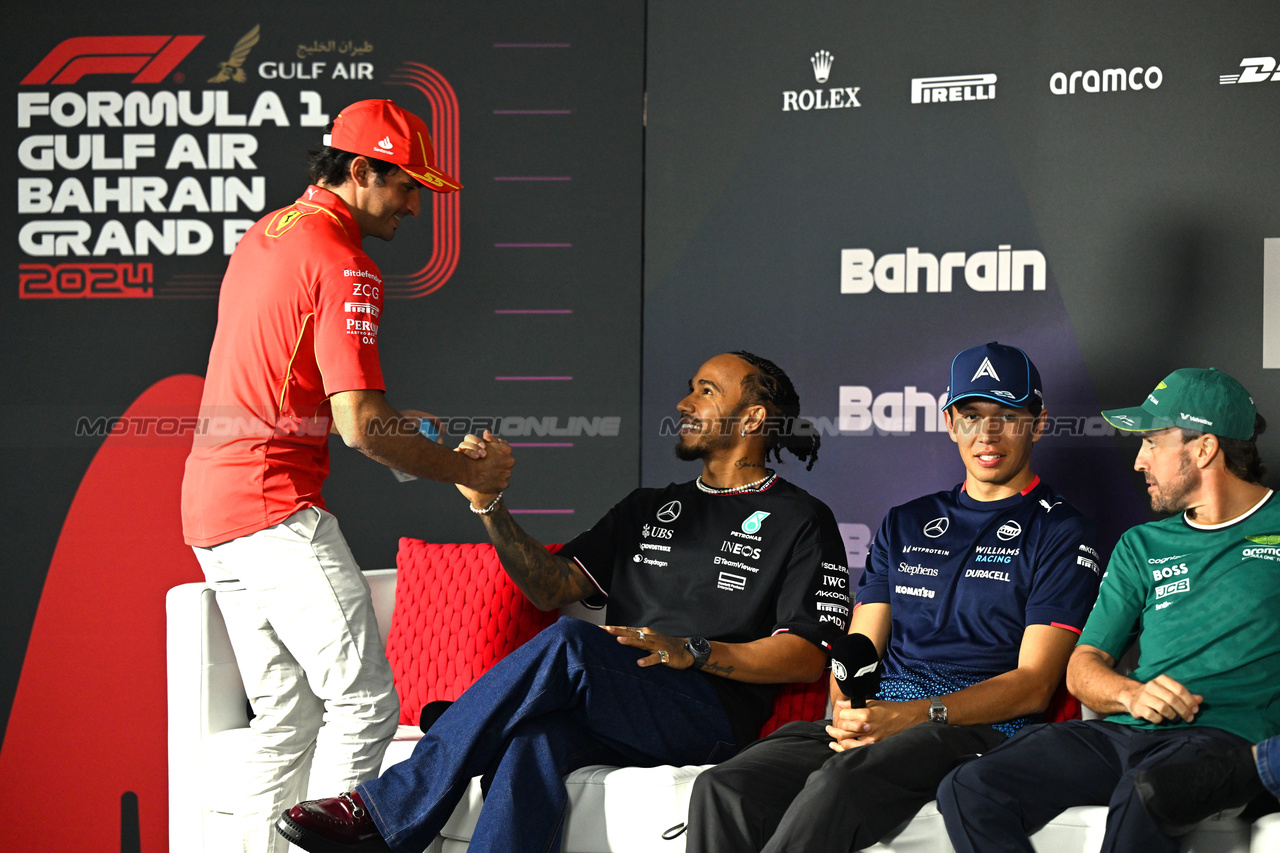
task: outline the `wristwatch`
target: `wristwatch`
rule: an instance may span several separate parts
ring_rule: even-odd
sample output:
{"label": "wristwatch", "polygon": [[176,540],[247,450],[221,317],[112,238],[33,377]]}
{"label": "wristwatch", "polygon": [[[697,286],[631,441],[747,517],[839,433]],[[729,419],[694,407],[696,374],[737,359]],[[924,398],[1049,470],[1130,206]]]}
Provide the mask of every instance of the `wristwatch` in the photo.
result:
{"label": "wristwatch", "polygon": [[708,663],[712,650],[709,641],[702,637],[698,636],[692,636],[685,642],[685,649],[690,653],[693,658],[693,668],[700,669]]}
{"label": "wristwatch", "polygon": [[948,721],[948,710],[939,697],[935,696],[930,698],[929,720],[933,722],[946,725]]}

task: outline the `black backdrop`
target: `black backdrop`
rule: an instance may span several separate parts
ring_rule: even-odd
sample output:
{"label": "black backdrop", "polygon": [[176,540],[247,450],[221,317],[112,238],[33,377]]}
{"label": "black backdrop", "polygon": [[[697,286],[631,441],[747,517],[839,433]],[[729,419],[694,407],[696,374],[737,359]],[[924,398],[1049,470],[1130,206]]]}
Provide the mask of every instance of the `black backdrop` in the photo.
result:
{"label": "black backdrop", "polygon": [[[392,97],[426,114],[445,80],[456,96],[457,133],[435,126],[441,156],[454,156],[464,185],[456,210],[407,224],[394,244],[367,247],[386,273],[407,280],[430,259],[457,258],[449,275],[436,269],[429,294],[388,300],[381,340],[391,403],[463,419],[502,417],[521,448],[511,502],[535,536],[556,542],[585,527],[631,486],[686,478],[661,427],[698,362],[719,351],[748,347],[780,362],[796,379],[807,410],[824,427],[824,456],[810,475],[793,464],[783,470],[834,507],[855,562],[887,505],[957,481],[960,467],[921,397],[944,393],[947,361],[959,348],[993,339],[1024,346],[1040,366],[1060,431],[1039,448],[1038,469],[1105,524],[1110,536],[1147,517],[1130,466],[1133,443],[1098,428],[1097,407],[1133,404],[1175,366],[1215,365],[1239,377],[1280,422],[1280,262],[1264,267],[1264,245],[1280,235],[1274,143],[1280,111],[1280,6],[1255,2],[789,2],[638,0],[631,2],[390,2],[371,12],[336,3],[224,4],[206,10],[137,2],[124,11],[54,1],[22,11],[23,37],[11,36],[5,80],[16,108],[2,128],[4,186],[17,190],[2,219],[12,247],[5,321],[4,618],[0,620],[0,727],[8,716],[62,522],[103,437],[75,434],[78,421],[115,416],[168,376],[203,373],[213,328],[225,219],[249,219],[292,200],[305,184],[302,153],[323,131],[299,120],[364,97]],[[483,532],[448,486],[399,480],[359,455],[336,446],[326,496],[365,567],[391,565],[398,536],[474,542]],[[950,293],[894,293],[894,254],[989,254],[997,269],[1005,246],[1043,261],[1042,289],[976,290],[960,267]],[[225,97],[229,120],[118,127],[74,119],[77,102],[143,93],[148,108],[179,92]],[[201,221],[214,239],[207,252],[178,256],[178,246],[125,256],[141,221]],[[252,169],[165,162],[182,133],[206,147],[214,132],[251,147]],[[226,214],[172,201],[185,178],[214,195],[214,178],[262,181],[252,203]],[[151,265],[152,289],[139,299],[81,295],[97,264]],[[121,178],[165,180],[164,210],[127,211],[110,197]],[[102,521],[179,536],[172,519],[139,519],[124,499],[104,509]],[[131,134],[153,134],[155,153],[131,169],[111,163]],[[77,232],[107,239],[97,259],[43,234]],[[913,103],[912,93],[945,76],[961,101]],[[248,46],[244,80],[211,81],[240,44]],[[881,288],[851,273],[867,254],[887,262]],[[81,137],[97,136],[100,162],[76,165]],[[125,555],[106,554],[82,573],[122,571]],[[163,586],[139,587],[158,626]],[[1280,423],[1261,441],[1265,455],[1280,460]],[[78,42],[44,63],[67,38],[128,37],[128,42]],[[812,56],[832,55],[826,81],[818,82]],[[59,135],[66,138],[64,159],[44,164]],[[190,564],[165,582],[198,578]],[[39,112],[57,101],[62,124]],[[64,267],[50,284],[41,265]]]}

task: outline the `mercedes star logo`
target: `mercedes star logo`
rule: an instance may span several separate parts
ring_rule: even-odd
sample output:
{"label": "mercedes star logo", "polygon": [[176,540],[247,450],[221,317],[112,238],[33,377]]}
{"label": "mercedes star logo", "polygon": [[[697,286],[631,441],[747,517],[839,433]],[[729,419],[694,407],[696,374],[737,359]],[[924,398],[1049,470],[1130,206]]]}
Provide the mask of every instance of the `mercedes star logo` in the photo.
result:
{"label": "mercedes star logo", "polygon": [[931,538],[937,538],[943,535],[947,530],[949,526],[949,519],[944,516],[930,521],[924,526],[923,531],[925,535]]}
{"label": "mercedes star logo", "polygon": [[674,521],[679,517],[681,510],[681,504],[679,500],[669,502],[659,509],[656,516],[658,521],[665,523],[670,523]]}

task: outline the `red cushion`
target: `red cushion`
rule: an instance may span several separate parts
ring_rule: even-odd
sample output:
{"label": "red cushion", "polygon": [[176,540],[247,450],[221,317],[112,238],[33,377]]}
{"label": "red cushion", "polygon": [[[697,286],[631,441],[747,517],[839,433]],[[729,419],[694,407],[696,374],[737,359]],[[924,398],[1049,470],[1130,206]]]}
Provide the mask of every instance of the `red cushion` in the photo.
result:
{"label": "red cushion", "polygon": [[395,605],[387,642],[387,651],[401,705],[400,724],[416,725],[423,706],[433,700],[454,700],[496,662],[556,620],[558,613],[538,611],[504,573],[491,544],[434,544],[408,538],[399,539]]}
{"label": "red cushion", "polygon": [[[439,544],[401,537],[397,557],[396,599],[386,647],[401,705],[400,725],[416,725],[423,705],[436,700],[454,700],[495,663],[556,620],[558,613],[538,611],[506,575],[491,544]],[[810,684],[792,684],[782,687],[775,696],[774,714],[760,730],[763,737],[789,721],[822,719],[826,708],[828,689],[826,678]],[[547,548],[554,553],[561,547],[553,544]]]}
{"label": "red cushion", "polygon": [[825,677],[811,683],[793,683],[782,686],[775,695],[772,717],[760,729],[760,737],[764,737],[789,722],[799,720],[810,721],[824,719],[829,693],[829,680]]}

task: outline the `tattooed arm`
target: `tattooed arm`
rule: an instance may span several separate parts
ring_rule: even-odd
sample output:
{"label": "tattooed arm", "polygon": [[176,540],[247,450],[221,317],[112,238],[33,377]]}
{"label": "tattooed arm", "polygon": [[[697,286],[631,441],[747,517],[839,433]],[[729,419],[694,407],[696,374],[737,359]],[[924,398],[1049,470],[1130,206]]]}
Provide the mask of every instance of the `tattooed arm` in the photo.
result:
{"label": "tattooed arm", "polygon": [[[579,566],[571,560],[548,552],[545,547],[518,526],[503,504],[499,503],[498,507],[489,515],[482,516],[487,531],[505,571],[535,606],[544,611],[555,609],[594,594],[597,590]],[[478,508],[483,508],[488,505],[487,501]]]}
{"label": "tattooed arm", "polygon": [[[492,512],[481,516],[504,570],[531,602],[541,610],[548,611],[585,598],[595,593],[596,587],[578,565],[571,560],[549,553],[544,546],[520,528],[501,501],[499,494],[479,492],[459,484],[458,489],[470,502],[474,509],[481,510],[494,506]],[[481,437],[466,435],[457,450],[481,459],[485,458],[490,446],[507,444],[486,430]]]}

